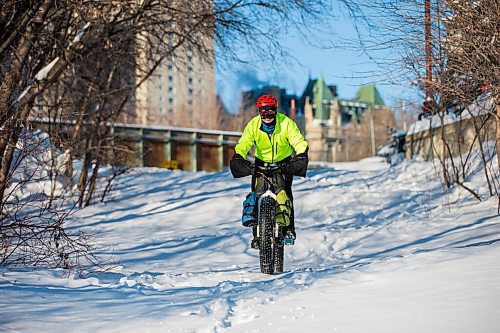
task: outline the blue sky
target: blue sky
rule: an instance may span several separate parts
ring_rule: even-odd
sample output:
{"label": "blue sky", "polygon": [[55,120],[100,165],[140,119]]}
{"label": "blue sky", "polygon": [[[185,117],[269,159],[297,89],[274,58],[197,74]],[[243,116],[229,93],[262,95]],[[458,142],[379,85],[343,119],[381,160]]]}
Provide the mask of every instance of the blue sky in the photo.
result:
{"label": "blue sky", "polygon": [[[298,33],[288,33],[284,44],[290,51],[295,59],[281,62],[272,67],[256,63],[251,66],[236,66],[229,70],[218,70],[216,74],[218,92],[231,112],[237,108],[241,91],[265,85],[277,85],[288,90],[287,92],[299,95],[303,92],[309,77],[315,78],[323,77],[328,85],[337,85],[338,94],[342,98],[353,98],[360,85],[367,83],[375,83],[382,95],[387,105],[396,105],[403,96],[402,86],[390,85],[386,81],[366,72],[381,71],[370,58],[358,50],[348,50],[343,48],[335,47],[329,49],[311,46],[301,38],[297,37]],[[341,38],[348,39],[355,39],[356,35],[353,25],[348,19],[339,16],[338,21],[334,23],[335,33],[332,38],[336,40]]]}

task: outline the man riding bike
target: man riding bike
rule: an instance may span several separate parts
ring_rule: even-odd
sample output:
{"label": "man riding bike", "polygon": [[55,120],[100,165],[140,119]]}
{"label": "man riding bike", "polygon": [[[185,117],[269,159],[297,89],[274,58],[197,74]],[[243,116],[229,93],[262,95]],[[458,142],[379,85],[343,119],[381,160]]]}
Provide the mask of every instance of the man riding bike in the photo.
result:
{"label": "man riding bike", "polygon": [[[277,112],[278,104],[277,99],[272,95],[262,95],[257,100],[256,105],[260,114],[250,120],[246,126],[240,139],[235,147],[235,153],[230,162],[230,167],[233,177],[237,178],[252,175],[252,193],[263,194],[258,191],[259,183],[254,171],[256,167],[271,163],[275,163],[281,166],[281,171],[284,177],[284,189],[292,204],[289,224],[284,228],[285,244],[293,245],[296,238],[295,226],[294,221],[292,188],[293,176],[305,177],[308,163],[308,145],[295,122],[284,114]],[[244,226],[253,227],[253,237],[251,248],[258,248],[256,220],[242,222]],[[245,158],[253,145],[255,145],[255,160],[254,165]]]}

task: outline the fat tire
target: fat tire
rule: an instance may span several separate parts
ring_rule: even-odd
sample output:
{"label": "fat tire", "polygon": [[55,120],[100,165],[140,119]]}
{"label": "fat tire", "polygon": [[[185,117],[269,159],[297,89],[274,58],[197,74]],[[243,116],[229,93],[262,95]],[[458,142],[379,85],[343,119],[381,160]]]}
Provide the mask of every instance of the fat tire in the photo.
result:
{"label": "fat tire", "polygon": [[281,273],[283,272],[284,260],[284,245],[283,238],[280,232],[280,236],[275,238],[274,249],[273,248],[274,256],[273,254],[274,267],[274,271],[277,273]]}
{"label": "fat tire", "polygon": [[273,227],[275,223],[275,216],[276,206],[274,199],[267,197],[262,198],[260,207],[258,221],[259,219],[259,233],[260,243],[259,247],[260,265],[261,272],[265,274],[271,274],[274,272],[273,247],[273,241],[274,237],[273,232]]}

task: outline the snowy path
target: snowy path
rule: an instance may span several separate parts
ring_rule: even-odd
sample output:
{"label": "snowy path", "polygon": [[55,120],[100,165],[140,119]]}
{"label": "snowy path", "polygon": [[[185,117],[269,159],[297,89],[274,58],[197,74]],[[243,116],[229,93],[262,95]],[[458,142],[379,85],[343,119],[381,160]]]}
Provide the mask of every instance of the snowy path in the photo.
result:
{"label": "snowy path", "polygon": [[[101,255],[113,254],[120,265],[111,272],[94,274],[81,280],[73,276],[61,278],[63,271],[0,272],[0,303],[4,312],[0,321],[0,331],[15,332],[244,332],[306,331],[323,332],[434,332],[494,332],[497,328],[496,321],[500,316],[500,287],[496,277],[500,276],[500,221],[494,199],[478,203],[461,192],[453,191],[445,195],[430,163],[412,161],[391,169],[375,158],[361,162],[339,164],[335,170],[312,170],[306,179],[296,179],[294,186],[298,240],[295,246],[286,249],[285,270],[283,274],[268,276],[259,273],[257,252],[249,248],[251,232],[240,226],[241,203],[249,188],[249,178],[233,180],[229,173],[203,173],[173,172],[155,169],[139,169],[125,179],[114,193],[114,200],[79,212],[79,226],[98,231],[98,242],[111,247]],[[479,176],[470,183],[481,192],[485,190]]]}

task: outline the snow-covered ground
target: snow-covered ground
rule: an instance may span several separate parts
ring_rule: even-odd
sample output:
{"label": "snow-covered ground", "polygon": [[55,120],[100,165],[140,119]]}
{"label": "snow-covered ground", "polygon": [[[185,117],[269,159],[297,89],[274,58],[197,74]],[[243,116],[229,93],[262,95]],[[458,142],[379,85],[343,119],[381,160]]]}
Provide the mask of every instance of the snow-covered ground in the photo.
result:
{"label": "snow-covered ground", "polygon": [[440,127],[442,123],[446,125],[457,122],[464,119],[468,119],[475,116],[495,113],[495,105],[493,97],[487,92],[477,97],[477,99],[469,105],[458,115],[452,112],[445,114],[442,120],[440,115],[436,114],[432,117],[419,120],[410,126],[407,132],[408,135]]}
{"label": "snow-covered ground", "polygon": [[[249,178],[233,180],[229,173],[195,173],[142,168],[124,176],[111,201],[79,211],[72,226],[96,231],[98,243],[111,248],[101,253],[104,257],[112,252],[118,265],[113,271],[96,273],[80,278],[63,270],[0,270],[0,332],[409,332],[500,332],[500,221],[495,197],[480,203],[462,190],[444,191],[431,162],[408,161],[391,168],[378,157],[357,162],[333,164],[334,169],[311,170],[306,179],[295,179],[294,188],[298,239],[296,245],[286,249],[285,273],[265,276],[259,272],[258,253],[250,248],[251,231],[240,226],[241,203],[249,188]],[[487,188],[482,174],[478,172],[467,183],[485,198]]]}

